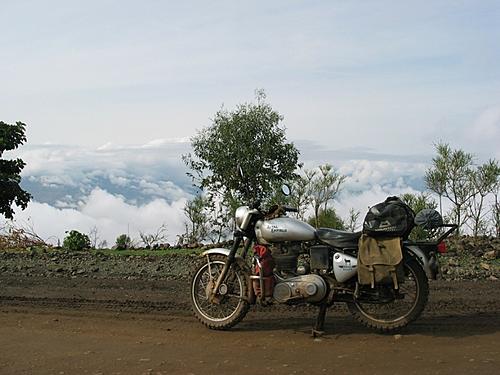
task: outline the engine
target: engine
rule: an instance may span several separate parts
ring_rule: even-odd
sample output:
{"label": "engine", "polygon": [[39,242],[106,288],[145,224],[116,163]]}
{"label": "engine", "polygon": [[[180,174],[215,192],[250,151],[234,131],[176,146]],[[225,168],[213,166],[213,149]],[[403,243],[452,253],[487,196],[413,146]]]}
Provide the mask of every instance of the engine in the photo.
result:
{"label": "engine", "polygon": [[328,289],[326,283],[322,277],[314,274],[309,274],[310,269],[309,264],[300,254],[303,253],[301,243],[295,242],[276,244],[271,247],[277,275],[276,279],[276,283],[273,289],[273,297],[278,303],[309,302],[319,302],[326,296]]}
{"label": "engine", "polygon": [[350,255],[339,252],[333,253],[330,247],[323,245],[315,245],[303,250],[303,245],[299,242],[285,242],[269,246],[257,245],[253,248],[257,259],[252,277],[255,296],[271,297],[279,303],[307,302],[312,303],[319,302],[325,298],[330,288],[325,278],[331,277],[338,282],[344,282],[354,277],[357,272],[357,259]]}
{"label": "engine", "polygon": [[314,274],[308,274],[285,279],[280,279],[274,287],[273,298],[280,303],[295,302],[293,301],[301,302],[305,301],[310,302],[319,302],[326,296],[328,289],[326,283],[322,277]]}
{"label": "engine", "polygon": [[301,247],[300,243],[282,243],[280,244],[276,244],[271,247],[272,256],[275,262],[276,270],[280,275],[285,277],[289,275],[296,275],[297,269],[298,258],[301,251]]}

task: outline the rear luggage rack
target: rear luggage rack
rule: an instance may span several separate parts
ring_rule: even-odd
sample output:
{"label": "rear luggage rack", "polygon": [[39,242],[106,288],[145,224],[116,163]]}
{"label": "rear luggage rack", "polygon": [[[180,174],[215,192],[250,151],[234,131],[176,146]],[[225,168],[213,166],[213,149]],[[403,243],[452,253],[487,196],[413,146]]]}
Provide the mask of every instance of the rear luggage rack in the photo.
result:
{"label": "rear luggage rack", "polygon": [[458,224],[443,224],[436,228],[449,228],[448,230],[436,239],[435,240],[413,241],[405,241],[405,244],[414,245],[434,245],[436,246],[444,240],[453,232],[458,228]]}

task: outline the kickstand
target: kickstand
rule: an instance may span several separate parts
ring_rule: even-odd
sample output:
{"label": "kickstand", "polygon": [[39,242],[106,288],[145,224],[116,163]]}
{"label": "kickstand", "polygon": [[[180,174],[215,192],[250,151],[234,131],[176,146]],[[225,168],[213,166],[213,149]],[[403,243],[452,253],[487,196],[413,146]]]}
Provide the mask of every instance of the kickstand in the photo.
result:
{"label": "kickstand", "polygon": [[327,304],[321,304],[319,310],[318,316],[317,316],[315,324],[312,330],[312,335],[314,338],[321,337],[324,333],[324,326],[327,308]]}

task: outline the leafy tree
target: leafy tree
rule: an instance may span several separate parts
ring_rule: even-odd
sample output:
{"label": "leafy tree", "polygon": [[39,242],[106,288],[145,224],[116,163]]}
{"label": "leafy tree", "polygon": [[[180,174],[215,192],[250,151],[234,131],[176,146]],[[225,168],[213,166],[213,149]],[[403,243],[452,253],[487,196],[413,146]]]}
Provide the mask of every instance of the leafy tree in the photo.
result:
{"label": "leafy tree", "polygon": [[494,227],[494,232],[496,236],[496,237],[500,237],[500,183],[497,183],[496,188],[496,190],[494,190],[494,200],[492,206],[492,216]]}
{"label": "leafy tree", "polygon": [[[233,208],[239,201],[250,202],[269,197],[277,182],[291,179],[298,164],[298,151],[294,145],[286,140],[285,129],[281,124],[283,117],[265,101],[265,93],[259,90],[256,94],[256,103],[247,103],[239,105],[232,111],[221,109],[216,113],[211,125],[203,129],[191,139],[194,154],[183,155],[183,160],[191,170],[190,175],[195,183],[201,190],[205,190],[209,199],[220,202]],[[244,173],[244,179],[238,173],[238,165]]]}
{"label": "leafy tree", "polygon": [[488,222],[486,218],[488,213],[485,209],[486,198],[489,194],[493,194],[499,189],[500,167],[497,160],[489,160],[488,162],[478,167],[471,175],[472,185],[475,193],[467,203],[467,224],[472,231],[473,236],[483,235],[487,233],[488,229]]}
{"label": "leafy tree", "polygon": [[[307,209],[311,203],[310,191],[309,182],[308,178],[304,175],[300,175],[291,182],[291,195],[287,198],[289,198],[287,203],[298,210],[296,214],[297,219],[301,220],[305,220],[305,216]],[[305,174],[305,172],[302,173]]]}
{"label": "leafy tree", "polygon": [[128,235],[124,234],[122,234],[118,236],[116,240],[115,247],[118,250],[124,250],[128,249],[132,247],[132,243],[131,239]]}
{"label": "leafy tree", "polygon": [[7,160],[1,158],[3,153],[6,151],[15,149],[26,141],[25,130],[26,125],[20,121],[15,124],[8,124],[0,121],[0,213],[9,219],[13,219],[14,211],[11,206],[14,203],[23,209],[25,209],[32,196],[22,189],[19,184],[21,180],[20,174],[25,165],[21,159]]}
{"label": "leafy tree", "polygon": [[201,242],[206,238],[209,232],[208,223],[209,219],[207,213],[207,209],[209,205],[208,199],[200,195],[185,203],[183,210],[187,219],[185,223],[185,232],[182,240],[188,244]]}
{"label": "leafy tree", "polygon": [[[433,160],[433,166],[426,173],[425,179],[429,189],[450,200],[453,205],[451,217],[459,226],[459,231],[465,223],[473,235],[486,234],[491,224],[486,218],[490,211],[485,206],[488,201],[486,197],[491,194],[497,203],[500,173],[500,167],[497,160],[491,160],[480,166],[475,166],[473,155],[462,150],[453,150],[446,144],[438,143],[436,149],[438,154]],[[498,206],[494,203],[491,208],[493,219],[493,225],[498,226]]]}
{"label": "leafy tree", "polygon": [[234,224],[234,220],[233,211],[230,206],[221,204],[217,204],[217,202],[214,202],[207,199],[207,203],[210,203],[207,209],[208,219],[207,225],[209,228],[207,236],[212,243],[220,243],[231,232],[229,228],[233,228]]}
{"label": "leafy tree", "polygon": [[473,155],[462,150],[453,150],[448,144],[438,143],[436,146],[437,155],[433,160],[433,164],[431,168],[426,171],[425,180],[428,188],[436,193],[440,196],[446,197],[453,205],[452,216],[458,227],[459,232],[463,222],[463,215],[465,206],[470,199],[475,195],[475,191],[471,177],[473,173]]}
{"label": "leafy tree", "polygon": [[406,193],[400,196],[401,200],[404,202],[416,213],[424,209],[437,209],[437,204],[432,197],[428,194],[424,193],[414,194],[410,193]]}
{"label": "leafy tree", "polygon": [[71,230],[65,238],[63,242],[63,248],[67,250],[74,251],[80,251],[91,248],[91,242],[88,236],[75,230]]}
{"label": "leafy tree", "polygon": [[320,213],[321,209],[325,214],[328,212],[328,205],[329,201],[333,200],[340,190],[341,186],[345,180],[346,177],[340,174],[329,164],[319,165],[318,169],[305,171],[307,181],[308,179],[309,192],[309,196],[314,210],[315,226],[320,227]]}
{"label": "leafy tree", "polygon": [[323,227],[343,230],[345,229],[345,225],[342,219],[337,215],[336,211],[332,208],[325,209],[321,209],[319,212],[318,217],[312,216],[309,218],[308,223],[317,228]]}

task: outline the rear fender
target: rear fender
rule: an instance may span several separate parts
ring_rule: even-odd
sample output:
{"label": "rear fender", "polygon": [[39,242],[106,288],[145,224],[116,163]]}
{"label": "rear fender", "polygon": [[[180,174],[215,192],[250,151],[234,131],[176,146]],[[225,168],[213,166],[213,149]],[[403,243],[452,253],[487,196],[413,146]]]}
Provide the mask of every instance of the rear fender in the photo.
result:
{"label": "rear fender", "polygon": [[[235,257],[235,261],[243,272],[247,280],[248,289],[248,293],[247,297],[249,303],[255,303],[255,295],[254,293],[251,278],[250,280],[251,271],[249,267],[245,261],[238,253]],[[230,250],[223,248],[214,248],[204,251],[201,255],[201,257],[204,257],[212,255],[220,255],[228,257]]]}
{"label": "rear fender", "polygon": [[434,256],[430,257],[419,247],[415,245],[405,245],[404,248],[406,253],[410,256],[416,259],[422,266],[428,278],[434,280],[437,278],[437,274],[439,273],[437,260]]}

